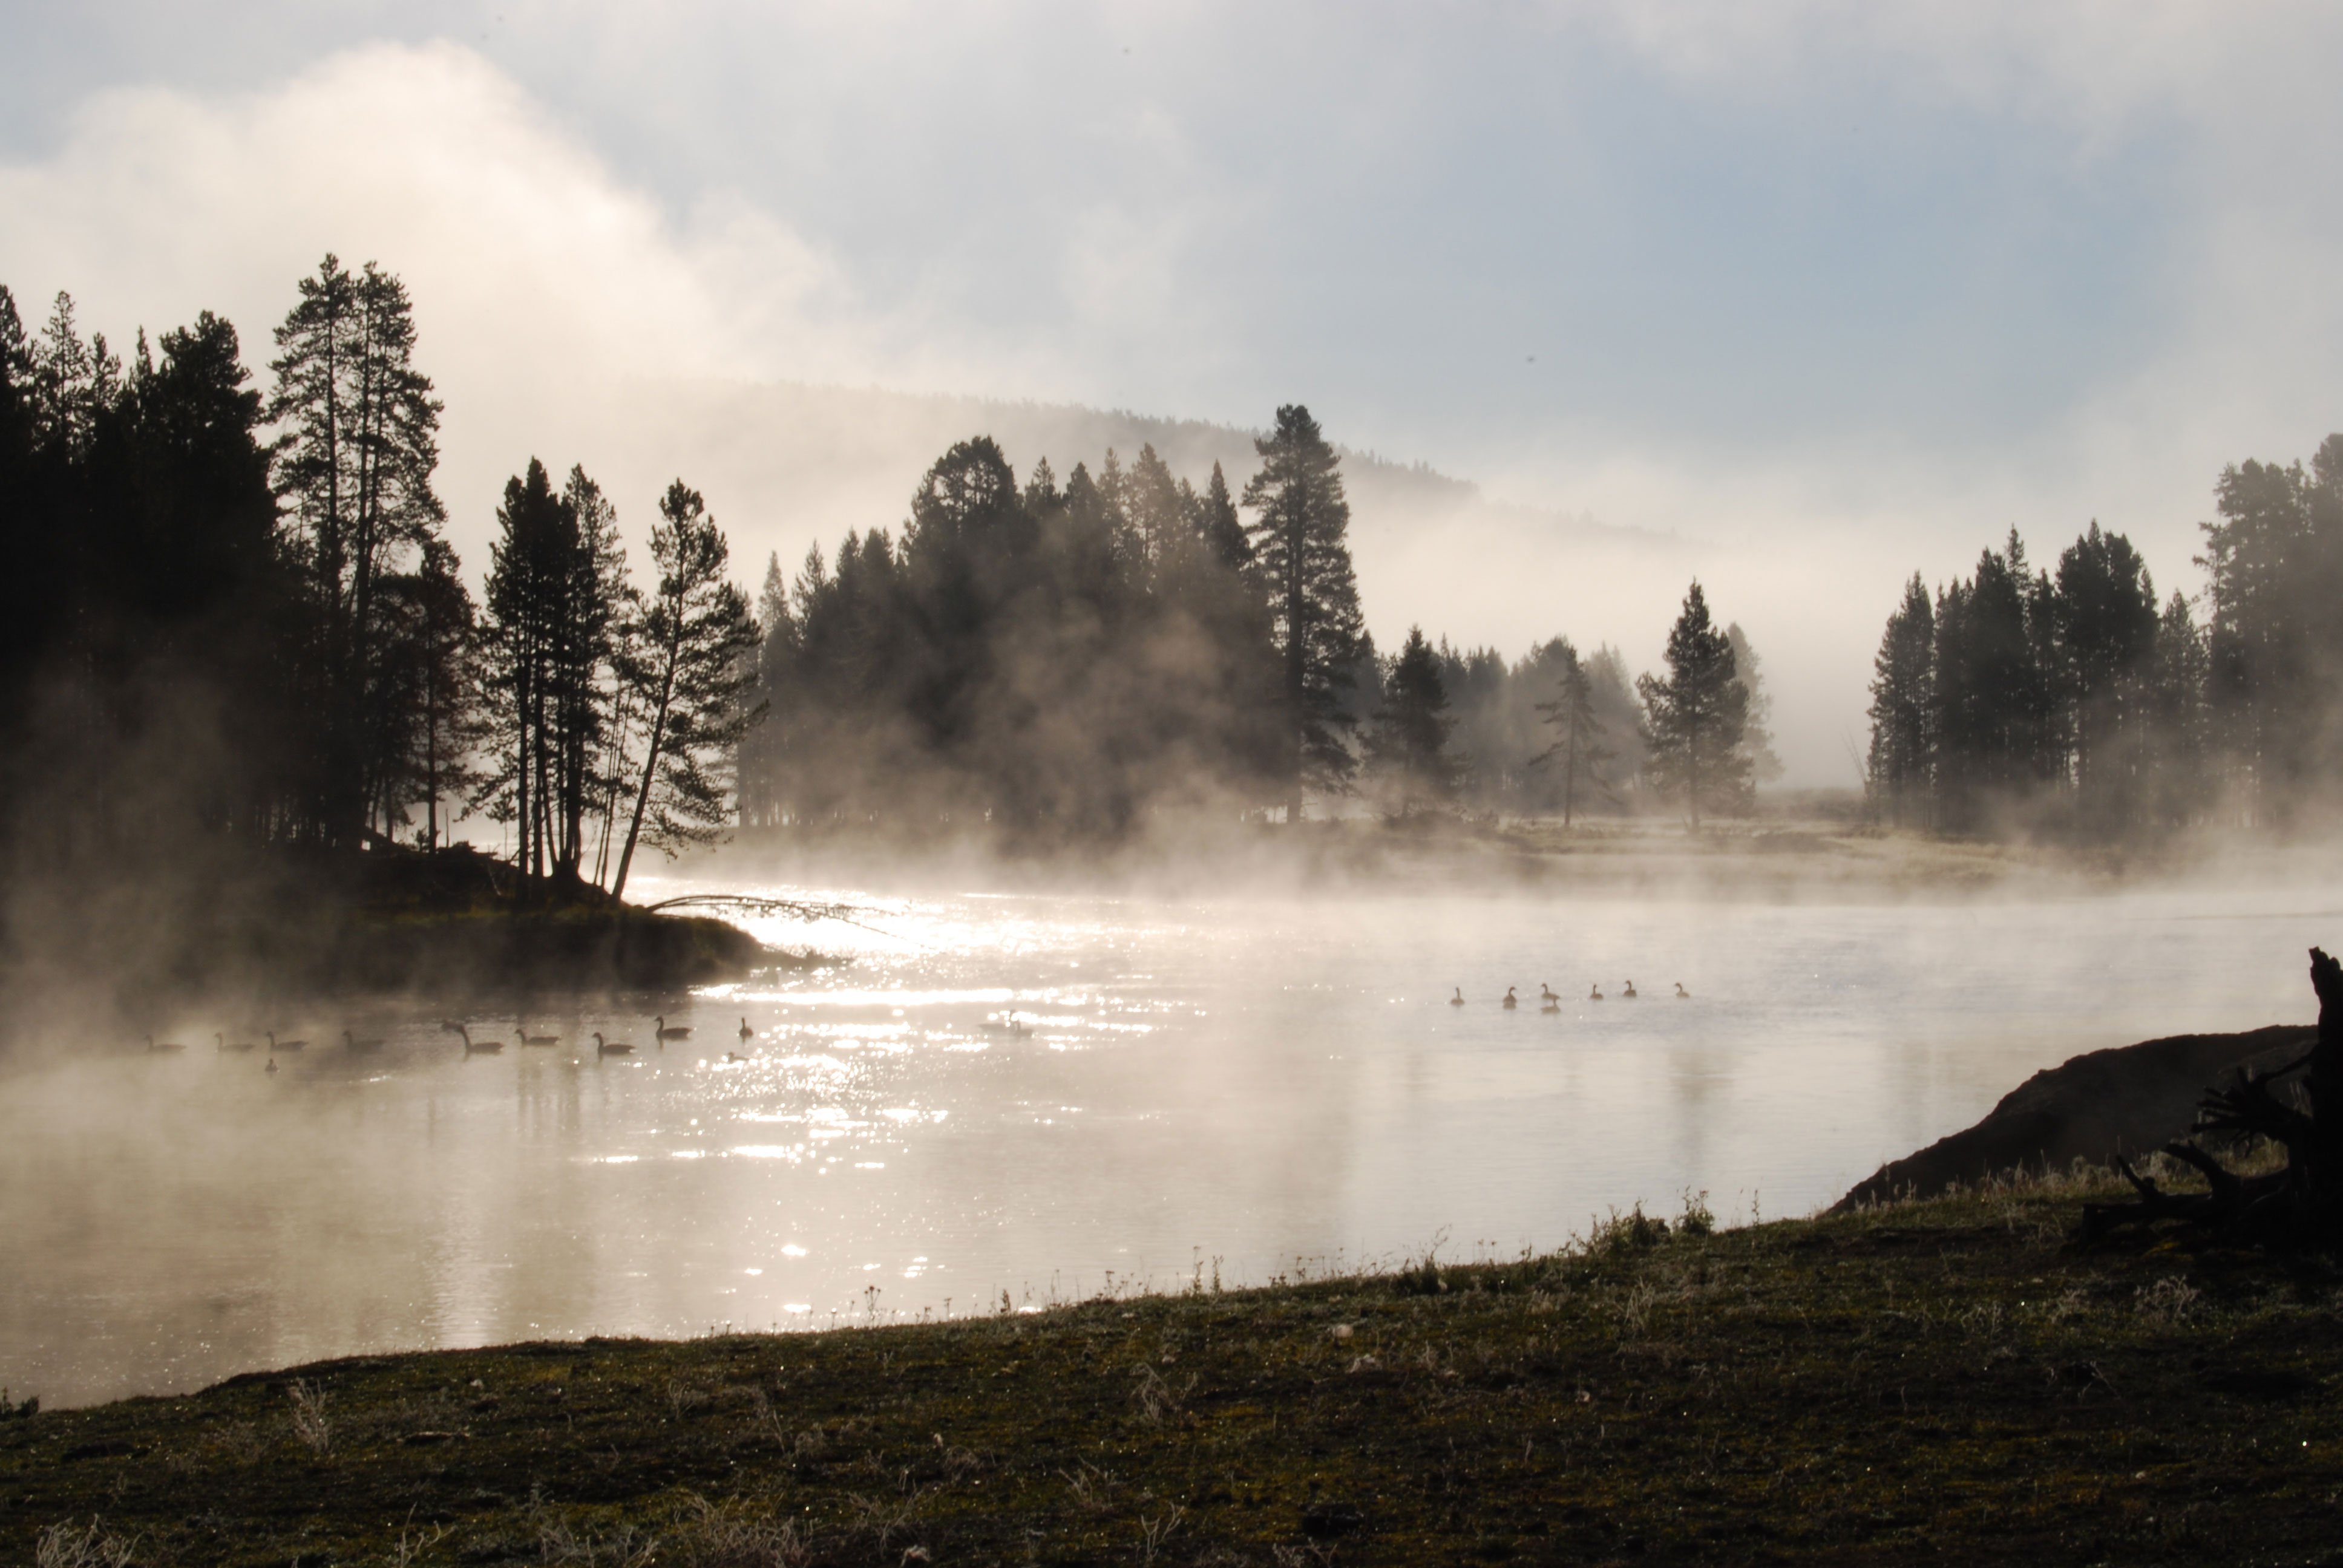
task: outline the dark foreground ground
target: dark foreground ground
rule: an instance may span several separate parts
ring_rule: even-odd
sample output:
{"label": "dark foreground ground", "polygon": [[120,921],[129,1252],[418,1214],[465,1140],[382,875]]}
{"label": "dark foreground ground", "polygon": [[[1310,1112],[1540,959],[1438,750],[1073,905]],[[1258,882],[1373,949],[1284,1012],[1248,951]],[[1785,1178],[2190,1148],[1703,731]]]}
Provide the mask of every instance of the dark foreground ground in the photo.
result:
{"label": "dark foreground ground", "polygon": [[48,1563],[477,1563],[681,1564],[1595,1563],[2343,1563],[2343,1279],[2332,1267],[2156,1243],[2081,1253],[2066,1241],[2092,1181],[2076,1179],[1697,1236],[1615,1225],[1577,1251],[1508,1263],[1130,1300],[937,1325],[664,1343],[601,1341],[352,1361],[243,1378],[200,1394],[0,1421],[0,1559]]}

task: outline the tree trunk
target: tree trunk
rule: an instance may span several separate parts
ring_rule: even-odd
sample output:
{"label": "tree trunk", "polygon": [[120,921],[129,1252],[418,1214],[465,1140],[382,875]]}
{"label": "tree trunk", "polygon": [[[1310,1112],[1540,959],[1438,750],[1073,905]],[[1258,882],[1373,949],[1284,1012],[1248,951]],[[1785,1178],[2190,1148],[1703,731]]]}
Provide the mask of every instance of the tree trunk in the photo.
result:
{"label": "tree trunk", "polygon": [[641,779],[611,892],[615,900],[622,895],[655,778],[664,739],[665,721],[672,698],[680,646],[681,608],[679,605],[663,664],[659,690],[652,712]]}

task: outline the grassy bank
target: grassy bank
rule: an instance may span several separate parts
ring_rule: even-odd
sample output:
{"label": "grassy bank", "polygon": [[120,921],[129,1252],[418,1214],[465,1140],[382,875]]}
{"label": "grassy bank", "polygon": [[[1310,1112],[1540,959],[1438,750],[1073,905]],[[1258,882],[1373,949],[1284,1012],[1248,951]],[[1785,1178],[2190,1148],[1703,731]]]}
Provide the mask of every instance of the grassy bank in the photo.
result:
{"label": "grassy bank", "polygon": [[2078,1253],[2065,1241],[2089,1183],[2068,1181],[1700,1235],[1621,1223],[1570,1253],[1478,1267],[1419,1266],[1389,1275],[1085,1303],[1044,1313],[799,1336],[550,1344],[353,1361],[238,1379],[201,1394],[0,1421],[0,1557],[63,1563],[305,1564],[381,1563],[784,1563],[1976,1561],[2298,1563],[2328,1560],[2343,1481],[2343,1329],[2332,1269],[2166,1245]]}

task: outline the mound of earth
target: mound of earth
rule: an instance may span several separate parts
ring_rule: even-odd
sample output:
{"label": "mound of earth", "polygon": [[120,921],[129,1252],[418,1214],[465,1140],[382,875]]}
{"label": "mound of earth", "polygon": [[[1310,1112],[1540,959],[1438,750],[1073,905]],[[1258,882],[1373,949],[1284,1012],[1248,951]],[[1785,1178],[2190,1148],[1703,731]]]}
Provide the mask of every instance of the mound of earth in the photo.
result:
{"label": "mound of earth", "polygon": [[2273,1026],[2241,1033],[2183,1035],[2087,1053],[2036,1074],[2002,1100],[1981,1121],[1882,1168],[1833,1205],[1834,1213],[1903,1196],[1932,1196],[1950,1186],[2026,1168],[2064,1167],[2077,1158],[2103,1165],[2119,1155],[2137,1157],[2188,1134],[2203,1091],[2237,1066],[2270,1069],[2292,1060],[2317,1040],[2313,1026]]}

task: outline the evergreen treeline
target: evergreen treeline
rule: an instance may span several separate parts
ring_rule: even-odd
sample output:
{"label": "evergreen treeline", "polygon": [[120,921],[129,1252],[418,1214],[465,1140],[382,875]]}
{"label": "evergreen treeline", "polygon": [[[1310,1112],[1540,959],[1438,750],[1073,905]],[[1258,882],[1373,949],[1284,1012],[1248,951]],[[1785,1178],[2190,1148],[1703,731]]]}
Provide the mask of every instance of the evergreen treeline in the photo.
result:
{"label": "evergreen treeline", "polygon": [[[1695,583],[1680,620],[1668,678],[1658,684],[1659,708],[1616,648],[1606,646],[1583,657],[1569,638],[1554,637],[1510,665],[1495,649],[1457,650],[1443,640],[1415,653],[1421,632],[1412,631],[1410,647],[1374,677],[1383,711],[1409,716],[1436,690],[1447,730],[1445,768],[1429,769],[1421,759],[1398,765],[1386,802],[1401,812],[1434,797],[1489,813],[1561,817],[1566,826],[1583,816],[1682,807],[1694,816],[1690,780],[1670,773],[1668,760],[1683,745],[1666,702],[1678,680],[1689,678],[1705,703],[1708,686],[1719,682],[1736,688],[1739,709],[1739,725],[1722,776],[1707,776],[1697,793],[1701,810],[1730,812],[1747,809],[1755,785],[1780,776],[1765,720],[1771,708],[1758,658],[1737,623],[1715,633],[1704,594]],[[1680,640],[1694,626],[1702,638],[1721,637],[1729,660],[1712,657],[1698,673],[1680,675],[1673,661],[1690,648]],[[1702,779],[1709,764],[1706,730],[1694,725],[1703,749],[1689,773]],[[1430,732],[1422,716],[1401,719],[1419,735]],[[1437,683],[1429,685],[1413,662],[1427,658]],[[1389,683],[1403,666],[1410,671],[1396,688]]]}
{"label": "evergreen treeline", "polygon": [[651,544],[656,586],[631,586],[612,508],[581,469],[557,493],[537,462],[508,487],[482,607],[465,586],[433,484],[441,406],[417,362],[412,304],[398,279],[370,264],[354,274],[328,255],[275,333],[267,390],[256,385],[235,327],[210,313],[122,358],[99,337],[83,338],[65,295],[35,333],[0,286],[0,547],[10,564],[0,657],[0,778],[18,869],[156,865],[208,845],[347,852],[408,838],[427,847],[445,842],[449,819],[478,806],[512,827],[517,860],[528,872],[578,885],[613,871],[616,892],[638,843],[670,848],[708,838],[729,817],[729,767],[755,709],[746,702],[758,633],[743,596],[727,581],[726,543],[698,498],[679,483],[666,497]]}
{"label": "evergreen treeline", "polygon": [[1217,464],[1201,489],[1144,447],[1128,469],[1111,450],[1094,473],[1079,462],[1061,483],[1043,458],[1021,487],[1007,458],[989,437],[956,444],[923,477],[899,539],[882,528],[846,536],[827,562],[817,547],[790,583],[773,561],[761,601],[760,693],[772,717],[742,754],[743,820],[774,826],[880,826],[919,833],[979,826],[1011,843],[1115,839],[1149,813],[1192,809],[1302,811],[1305,791],[1344,793],[1355,770],[1353,689],[1363,636],[1346,538],[1348,515],[1336,454],[1305,408],[1287,406],[1257,446],[1262,465],[1237,499]]}
{"label": "evergreen treeline", "polygon": [[1363,733],[1369,784],[1387,809],[1403,818],[1423,805],[1452,803],[1492,812],[1561,817],[1566,827],[1587,813],[1680,808],[1696,832],[1703,815],[1746,811],[1757,779],[1779,775],[1764,720],[1769,707],[1756,656],[1737,624],[1716,629],[1702,586],[1694,582],[1667,643],[1665,676],[1644,675],[1630,684],[1619,652],[1607,647],[1584,658],[1567,638],[1552,638],[1510,667],[1493,648],[1460,653],[1444,641],[1433,646],[1413,628],[1399,656],[1370,662],[1377,702]]}
{"label": "evergreen treeline", "polygon": [[0,532],[13,565],[0,642],[0,787],[25,842],[69,869],[100,851],[144,865],[196,843],[345,854],[396,842],[436,848],[473,810],[498,823],[518,868],[554,888],[623,890],[641,851],[709,840],[729,823],[982,835],[1013,846],[1111,840],[1168,811],[1302,815],[1306,798],[1370,790],[1400,815],[1433,804],[1565,816],[1674,798],[1693,814],[1740,806],[1765,755],[1755,658],[1735,628],[1715,629],[1695,584],[1662,678],[1632,682],[1618,653],[1552,639],[1515,664],[1411,635],[1395,658],[1379,658],[1364,629],[1347,540],[1349,511],[1338,455],[1304,407],[1281,407],[1240,492],[1223,472],[1176,477],[1153,449],[1019,478],[991,439],[959,443],[922,477],[901,529],[852,534],[789,577],[773,561],[756,613],[729,578],[729,545],[700,496],[679,480],[659,500],[645,578],[631,576],[613,502],[581,467],[559,478],[534,458],[506,485],[478,595],[467,584],[435,486],[441,406],[419,360],[411,300],[396,276],[328,257],[299,286],[259,377],[231,325],[208,314],[124,357],[77,329],[68,297],[33,332],[0,288]]}
{"label": "evergreen treeline", "polygon": [[2107,839],[2213,820],[2272,825],[2333,808],[2343,747],[2343,436],[2329,436],[2306,467],[2248,462],[2225,469],[2216,488],[2217,519],[2205,524],[2206,621],[2179,591],[2160,602],[2147,569],[2128,540],[2093,523],[2049,569],[2033,570],[2015,530],[2000,550],[1984,552],[1973,574],[1930,593],[1916,575],[1889,619],[1875,665],[1867,784],[1877,811],[1893,822],[1965,833],[2035,828]]}

